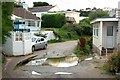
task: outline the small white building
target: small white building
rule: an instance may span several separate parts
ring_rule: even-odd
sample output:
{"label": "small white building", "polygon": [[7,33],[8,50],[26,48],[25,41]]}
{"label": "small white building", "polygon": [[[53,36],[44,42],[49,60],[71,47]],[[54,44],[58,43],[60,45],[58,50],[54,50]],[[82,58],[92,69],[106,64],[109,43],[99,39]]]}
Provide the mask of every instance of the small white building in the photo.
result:
{"label": "small white building", "polygon": [[96,19],[92,21],[91,20],[91,24],[93,24],[93,50],[101,55],[105,53],[113,53],[113,50],[118,50],[118,47],[120,43],[119,39],[120,35],[120,27],[118,26],[119,20],[116,18],[98,18]]}
{"label": "small white building", "polygon": [[29,32],[27,32],[15,31],[17,32],[14,31],[9,32],[11,33],[11,36],[7,38],[6,42],[5,43],[2,47],[2,50],[5,55],[12,56],[17,56],[31,54],[32,52],[32,44],[31,33]]}

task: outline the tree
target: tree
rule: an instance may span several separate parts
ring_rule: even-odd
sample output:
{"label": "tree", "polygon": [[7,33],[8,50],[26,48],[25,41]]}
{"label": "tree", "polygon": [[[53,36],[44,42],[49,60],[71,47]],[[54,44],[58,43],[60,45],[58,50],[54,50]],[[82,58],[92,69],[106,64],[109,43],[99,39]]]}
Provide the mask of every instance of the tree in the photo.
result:
{"label": "tree", "polygon": [[14,7],[21,8],[24,6],[14,3]]}
{"label": "tree", "polygon": [[13,20],[12,22],[11,18],[13,11],[14,7],[14,3],[12,2],[2,2],[2,43],[5,43],[6,39],[6,37],[10,37],[10,35],[9,31],[13,30]]}
{"label": "tree", "polygon": [[42,27],[53,28],[61,28],[66,22],[65,16],[62,14],[46,14],[42,16]]}
{"label": "tree", "polygon": [[88,17],[88,16],[91,11],[84,11],[83,9],[80,9],[79,13],[80,11],[80,16],[83,16]]}
{"label": "tree", "polygon": [[72,11],[69,9],[67,9],[67,11]]}
{"label": "tree", "polygon": [[90,25],[90,21],[89,18],[84,18],[86,19],[81,20],[78,27],[81,27],[81,31],[82,35],[85,35],[92,36],[93,29],[91,23]]}
{"label": "tree", "polygon": [[96,11],[89,12],[91,13],[88,15],[90,20],[92,20],[99,17],[99,18],[102,17],[109,17],[109,15],[107,11],[96,10]]}
{"label": "tree", "polygon": [[34,6],[34,7],[45,6],[49,6],[49,3],[45,2],[33,2]]}

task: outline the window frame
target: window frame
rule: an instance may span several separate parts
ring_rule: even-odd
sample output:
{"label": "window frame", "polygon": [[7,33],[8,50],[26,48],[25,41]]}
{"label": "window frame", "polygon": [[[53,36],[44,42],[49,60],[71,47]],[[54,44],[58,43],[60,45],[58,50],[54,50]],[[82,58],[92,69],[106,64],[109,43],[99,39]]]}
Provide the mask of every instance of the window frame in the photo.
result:
{"label": "window frame", "polygon": [[98,25],[99,24],[95,25],[94,24],[93,29],[94,30],[93,35],[94,37],[98,37],[99,33],[98,35],[99,31]]}

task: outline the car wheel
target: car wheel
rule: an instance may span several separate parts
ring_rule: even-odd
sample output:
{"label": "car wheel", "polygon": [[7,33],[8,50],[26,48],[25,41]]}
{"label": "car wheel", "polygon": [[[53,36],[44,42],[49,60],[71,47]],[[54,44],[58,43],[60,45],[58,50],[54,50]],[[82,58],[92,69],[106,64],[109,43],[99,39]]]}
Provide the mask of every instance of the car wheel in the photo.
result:
{"label": "car wheel", "polygon": [[32,52],[34,52],[35,51],[35,47],[33,46],[32,48]]}
{"label": "car wheel", "polygon": [[45,45],[43,49],[46,49],[47,47],[47,45]]}

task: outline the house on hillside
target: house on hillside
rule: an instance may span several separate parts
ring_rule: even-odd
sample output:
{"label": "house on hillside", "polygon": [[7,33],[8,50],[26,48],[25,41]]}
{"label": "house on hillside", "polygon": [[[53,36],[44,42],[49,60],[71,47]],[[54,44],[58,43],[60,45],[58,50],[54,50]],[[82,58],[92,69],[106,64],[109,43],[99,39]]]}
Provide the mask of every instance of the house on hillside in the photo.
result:
{"label": "house on hillside", "polygon": [[42,6],[38,7],[34,7],[27,9],[33,13],[31,14],[33,14],[40,18],[41,20],[42,15],[47,14],[53,14],[61,10],[56,6]]}
{"label": "house on hillside", "polygon": [[101,55],[103,54],[112,53],[113,53],[113,50],[118,50],[120,47],[118,47],[120,43],[120,26],[118,25],[119,21],[119,19],[115,18],[96,18],[95,20],[91,21],[91,24],[93,24],[93,50]]}
{"label": "house on hillside", "polygon": [[66,17],[68,22],[72,22],[78,24],[79,22],[79,20],[80,16],[79,18],[80,14],[79,12],[71,11],[66,11],[65,13],[65,17]]}
{"label": "house on hillside", "polygon": [[14,19],[14,29],[25,29],[23,30],[27,29],[25,30],[30,30],[31,33],[36,33],[40,31],[41,27],[41,20],[30,12],[30,11],[24,8],[15,8],[13,14],[11,18],[12,18],[13,21]]}

